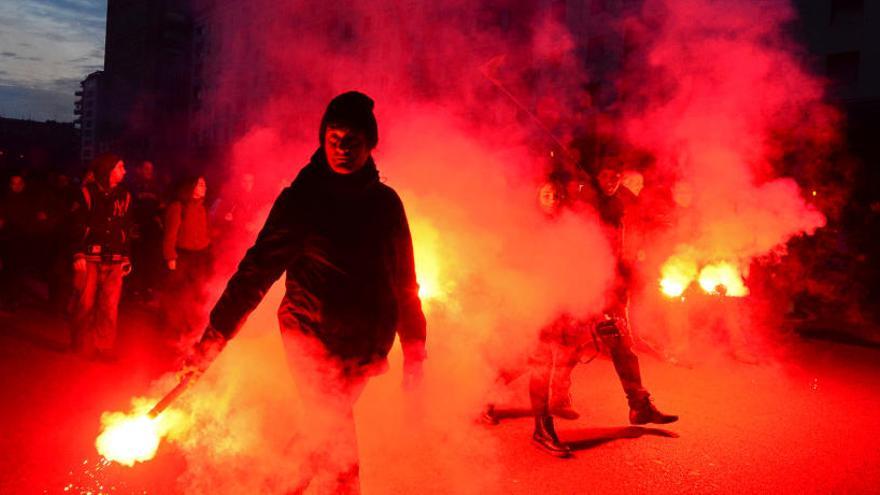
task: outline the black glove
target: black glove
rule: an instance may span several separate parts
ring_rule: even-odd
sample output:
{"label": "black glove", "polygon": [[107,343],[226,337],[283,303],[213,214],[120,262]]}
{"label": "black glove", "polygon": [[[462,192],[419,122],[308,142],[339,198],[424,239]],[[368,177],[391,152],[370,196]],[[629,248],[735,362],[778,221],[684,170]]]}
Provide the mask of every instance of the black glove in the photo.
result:
{"label": "black glove", "polygon": [[625,322],[621,318],[605,315],[604,319],[595,324],[596,332],[600,337],[606,338],[621,337],[622,330],[625,326]]}
{"label": "black glove", "polygon": [[221,352],[227,343],[227,339],[217,330],[209,325],[205,330],[201,338],[191,350],[184,363],[182,373],[186,374],[190,373],[201,374],[205,371]]}
{"label": "black glove", "polygon": [[402,343],[402,347],[404,356],[403,377],[403,387],[410,390],[416,388],[420,385],[423,375],[423,363],[427,356],[424,341],[417,341],[413,342],[406,342]]}

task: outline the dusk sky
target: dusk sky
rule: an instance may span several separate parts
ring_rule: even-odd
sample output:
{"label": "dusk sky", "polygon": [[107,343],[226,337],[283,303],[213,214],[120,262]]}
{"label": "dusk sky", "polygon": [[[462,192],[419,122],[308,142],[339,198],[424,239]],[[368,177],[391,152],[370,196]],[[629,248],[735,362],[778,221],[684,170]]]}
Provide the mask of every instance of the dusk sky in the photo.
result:
{"label": "dusk sky", "polygon": [[103,67],[106,9],[106,0],[0,0],[0,116],[44,120],[73,121],[74,95],[80,81],[88,74]]}

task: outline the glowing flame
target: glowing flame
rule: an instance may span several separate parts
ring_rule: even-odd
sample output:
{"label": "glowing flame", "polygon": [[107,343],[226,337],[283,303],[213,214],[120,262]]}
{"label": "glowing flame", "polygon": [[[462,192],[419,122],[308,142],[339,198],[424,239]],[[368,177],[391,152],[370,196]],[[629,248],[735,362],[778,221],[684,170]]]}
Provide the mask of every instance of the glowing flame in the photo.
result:
{"label": "glowing flame", "polygon": [[660,290],[666,296],[671,298],[680,297],[693,281],[697,281],[704,292],[711,295],[720,295],[732,297],[743,297],[750,294],[736,265],[728,262],[722,262],[705,265],[698,271],[696,262],[686,257],[674,256],[669,258],[661,268]]}
{"label": "glowing flame", "polygon": [[96,447],[99,453],[107,459],[129,466],[133,466],[135,462],[142,462],[152,459],[156,454],[162,435],[158,419],[151,418],[145,414],[130,416],[123,413],[105,414],[102,418],[104,429],[96,441]]}
{"label": "glowing flame", "polygon": [[661,269],[660,289],[663,294],[669,297],[677,297],[681,296],[697,275],[697,267],[695,262],[684,258],[672,256],[667,261]]}
{"label": "glowing flame", "polygon": [[723,262],[704,266],[700,273],[698,280],[701,287],[706,293],[724,295],[732,297],[743,297],[749,294],[748,288],[746,287],[737,267],[730,263]]}
{"label": "glowing flame", "polygon": [[428,223],[422,220],[414,219],[411,224],[413,238],[414,256],[419,286],[419,297],[425,302],[436,300],[442,301],[446,300],[448,288],[442,281],[442,270],[439,253],[439,232]]}
{"label": "glowing flame", "polygon": [[179,410],[169,409],[153,419],[146,413],[156,401],[141,397],[133,399],[134,409],[132,413],[116,412],[104,412],[101,417],[102,430],[95,443],[97,451],[107,460],[132,467],[137,462],[145,462],[155,457],[161,440],[173,431],[179,431],[186,426],[183,416]]}

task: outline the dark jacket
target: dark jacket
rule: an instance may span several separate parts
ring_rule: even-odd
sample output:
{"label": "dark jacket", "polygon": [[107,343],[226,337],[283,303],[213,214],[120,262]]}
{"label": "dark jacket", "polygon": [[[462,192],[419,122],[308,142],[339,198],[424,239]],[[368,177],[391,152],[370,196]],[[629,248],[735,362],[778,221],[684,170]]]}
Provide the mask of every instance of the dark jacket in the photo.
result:
{"label": "dark jacket", "polygon": [[132,223],[130,207],[131,203],[131,195],[121,184],[109,190],[93,182],[82,187],[80,200],[73,207],[74,241],[74,259],[84,257],[91,261],[119,262],[128,261]]}
{"label": "dark jacket", "polygon": [[162,226],[162,214],[163,204],[161,200],[160,188],[157,179],[148,180],[141,178],[135,178],[130,185],[130,191],[133,197],[132,208],[133,214],[133,218],[141,237],[145,239],[153,239],[161,236]]}
{"label": "dark jacket", "polygon": [[337,174],[328,167],[323,149],[319,149],[291,185],[279,195],[254,245],[248,251],[210,315],[211,325],[228,338],[232,337],[275,280],[286,270],[286,294],[279,310],[279,320],[283,331],[299,331],[318,338],[331,356],[364,365],[383,362],[398,332],[408,359],[424,352],[425,326],[415,274],[411,236],[402,203],[394,190],[380,182],[376,167],[372,159],[360,170],[348,175]]}

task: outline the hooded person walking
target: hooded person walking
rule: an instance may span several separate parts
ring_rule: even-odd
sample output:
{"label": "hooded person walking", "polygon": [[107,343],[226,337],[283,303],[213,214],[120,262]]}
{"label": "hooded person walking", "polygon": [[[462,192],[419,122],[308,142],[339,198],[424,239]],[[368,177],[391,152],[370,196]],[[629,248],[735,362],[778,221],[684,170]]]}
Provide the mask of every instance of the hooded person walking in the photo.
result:
{"label": "hooded person walking", "polygon": [[73,312],[72,343],[74,350],[99,358],[114,359],[115,353],[117,316],[123,276],[132,269],[129,260],[130,232],[132,225],[130,211],[131,195],[121,183],[126,173],[123,160],[114,154],[106,153],[96,157],[91,166],[95,180],[82,186],[80,199],[73,205],[74,245],[74,284],[76,291],[75,308]]}
{"label": "hooded person walking", "polygon": [[322,493],[359,493],[358,458],[352,408],[370,376],[383,372],[395,335],[399,335],[404,353],[405,383],[415,383],[421,375],[421,364],[425,357],[426,323],[418,293],[411,236],[402,202],[394,190],[381,182],[371,154],[379,139],[372,98],[353,90],[331,100],[321,121],[319,133],[320,146],[290,186],[280,192],[254,245],[248,250],[211,313],[209,325],[189,361],[191,368],[204,369],[234,335],[274,282],[286,271],[286,293],[277,313],[288,360],[307,413],[306,440],[312,453],[300,491],[308,487]]}

